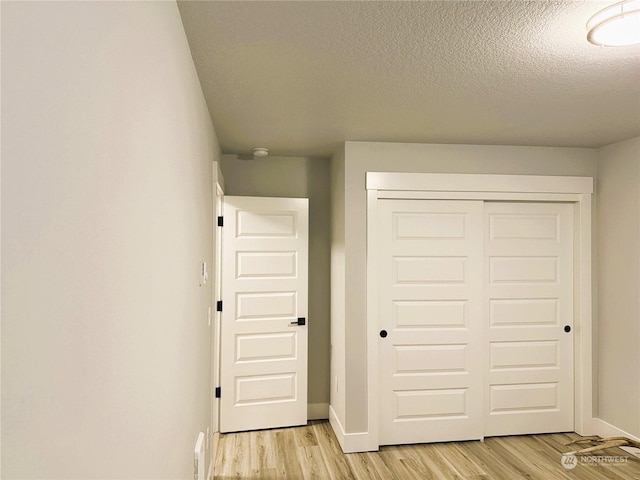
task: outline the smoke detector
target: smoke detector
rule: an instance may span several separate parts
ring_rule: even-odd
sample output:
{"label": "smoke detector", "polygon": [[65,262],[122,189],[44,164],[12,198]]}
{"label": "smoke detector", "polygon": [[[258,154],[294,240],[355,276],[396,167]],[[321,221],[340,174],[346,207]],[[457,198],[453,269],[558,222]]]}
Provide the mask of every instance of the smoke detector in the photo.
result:
{"label": "smoke detector", "polygon": [[269,154],[269,148],[257,147],[253,148],[252,152],[255,157],[267,157]]}

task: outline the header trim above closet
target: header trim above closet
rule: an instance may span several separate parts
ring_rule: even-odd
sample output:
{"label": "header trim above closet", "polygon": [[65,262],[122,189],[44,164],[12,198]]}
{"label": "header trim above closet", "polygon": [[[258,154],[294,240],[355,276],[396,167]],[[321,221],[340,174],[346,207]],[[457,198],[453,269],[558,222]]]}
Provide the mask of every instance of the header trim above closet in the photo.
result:
{"label": "header trim above closet", "polygon": [[593,194],[593,177],[519,175],[462,174],[402,173],[398,172],[366,172],[366,190],[427,191],[450,192],[499,192],[579,194]]}

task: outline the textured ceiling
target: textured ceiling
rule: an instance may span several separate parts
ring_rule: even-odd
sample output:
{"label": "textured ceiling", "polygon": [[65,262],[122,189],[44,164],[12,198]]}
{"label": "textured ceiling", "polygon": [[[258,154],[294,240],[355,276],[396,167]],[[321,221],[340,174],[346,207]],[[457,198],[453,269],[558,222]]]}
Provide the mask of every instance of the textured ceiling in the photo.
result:
{"label": "textured ceiling", "polygon": [[611,2],[526,1],[308,2],[182,1],[178,3],[200,80],[223,151],[227,153],[248,154],[253,146],[266,146],[276,155],[329,155],[345,140],[371,141],[599,147],[640,134],[640,47],[602,48],[587,43],[585,27],[588,18]]}

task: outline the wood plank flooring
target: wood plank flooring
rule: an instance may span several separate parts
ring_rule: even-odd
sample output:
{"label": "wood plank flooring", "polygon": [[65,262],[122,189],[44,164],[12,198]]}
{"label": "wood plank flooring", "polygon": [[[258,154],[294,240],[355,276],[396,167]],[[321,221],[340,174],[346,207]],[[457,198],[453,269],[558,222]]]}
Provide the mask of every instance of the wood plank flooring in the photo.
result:
{"label": "wood plank flooring", "polygon": [[589,463],[581,463],[580,458],[576,467],[568,471],[560,463],[562,453],[572,450],[564,444],[580,436],[574,433],[486,438],[485,442],[477,441],[382,447],[379,452],[343,454],[331,427],[327,421],[317,421],[301,427],[226,434],[219,435],[214,467],[215,480],[235,479],[348,480],[515,480],[640,480],[640,460],[618,448],[595,453],[594,457],[625,457],[624,463],[603,464],[604,460],[593,460]]}

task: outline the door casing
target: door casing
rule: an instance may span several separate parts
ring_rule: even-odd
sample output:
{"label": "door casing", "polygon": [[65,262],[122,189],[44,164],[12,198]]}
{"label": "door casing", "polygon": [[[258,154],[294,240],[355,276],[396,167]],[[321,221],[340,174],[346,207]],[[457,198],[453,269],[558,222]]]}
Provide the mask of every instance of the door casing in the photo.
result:
{"label": "door casing", "polygon": [[574,369],[574,427],[576,432],[582,435],[594,434],[593,408],[592,301],[591,236],[593,177],[463,174],[439,174],[384,172],[367,172],[366,178],[367,200],[367,388],[368,430],[352,444],[345,442],[342,449],[347,453],[362,451],[375,451],[379,449],[377,348],[378,288],[378,253],[375,239],[378,231],[378,199],[388,198],[399,199],[497,200],[506,201],[566,202],[573,204],[574,232]]}
{"label": "door casing", "polygon": [[215,397],[215,389],[219,384],[219,365],[220,343],[219,329],[220,321],[220,312],[215,311],[215,303],[220,298],[221,284],[221,233],[216,220],[222,213],[222,198],[224,194],[224,179],[218,162],[213,162],[212,166],[213,190],[213,196],[212,200],[213,206],[213,264],[212,301],[209,312],[209,323],[211,334],[211,389],[209,393],[211,400],[211,416],[209,437],[207,441],[210,446],[210,462],[207,479],[213,474],[213,466],[218,437],[216,434],[219,430],[219,399]]}

